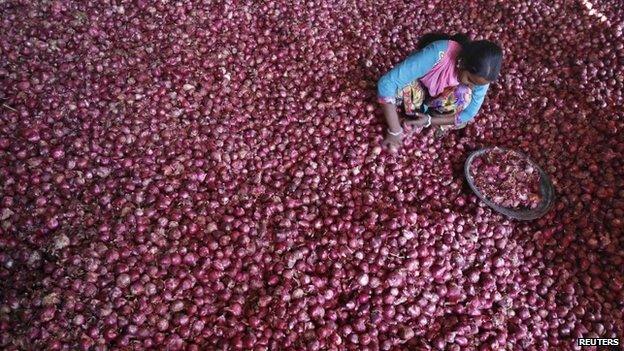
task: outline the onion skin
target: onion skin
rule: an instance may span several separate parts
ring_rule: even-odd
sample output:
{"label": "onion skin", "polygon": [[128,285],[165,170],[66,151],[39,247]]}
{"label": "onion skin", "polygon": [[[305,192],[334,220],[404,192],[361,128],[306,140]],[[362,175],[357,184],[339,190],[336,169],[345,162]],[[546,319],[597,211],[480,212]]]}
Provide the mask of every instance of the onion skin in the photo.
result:
{"label": "onion skin", "polygon": [[[242,3],[199,1],[38,1],[11,0],[0,3],[0,171],[0,350],[100,350],[125,349],[210,350],[574,350],[576,337],[623,337],[624,196],[623,69],[622,10],[612,1],[579,2],[469,1],[460,15],[453,3],[358,2],[356,11],[332,1]],[[431,128],[404,138],[403,149],[394,155],[380,146],[385,129],[376,100],[377,79],[416,49],[419,34],[430,32],[468,32],[473,38],[495,40],[505,49],[501,76],[492,86],[475,121],[438,139]],[[465,185],[461,170],[467,155],[473,151],[491,145],[522,151],[548,172],[558,195],[548,215],[530,222],[511,221],[485,207]]]}
{"label": "onion skin", "polygon": [[542,198],[540,192],[540,174],[535,165],[529,160],[514,152],[495,149],[475,157],[470,165],[469,172],[473,178],[476,188],[488,199],[501,206],[509,208],[536,208],[540,203]]}

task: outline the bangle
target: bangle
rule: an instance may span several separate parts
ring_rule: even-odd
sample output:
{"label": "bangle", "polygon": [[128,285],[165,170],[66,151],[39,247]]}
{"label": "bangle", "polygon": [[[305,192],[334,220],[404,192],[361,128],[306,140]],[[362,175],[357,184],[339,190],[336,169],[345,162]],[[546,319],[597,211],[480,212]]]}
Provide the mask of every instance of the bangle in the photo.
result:
{"label": "bangle", "polygon": [[426,128],[430,126],[431,126],[432,122],[432,118],[430,114],[429,116],[427,113],[426,117],[427,115],[427,124],[423,126],[425,127],[423,128]]}
{"label": "bangle", "polygon": [[398,136],[404,133],[403,128],[400,128],[402,129],[398,132],[392,132],[389,128],[387,131],[390,135],[394,136]]}

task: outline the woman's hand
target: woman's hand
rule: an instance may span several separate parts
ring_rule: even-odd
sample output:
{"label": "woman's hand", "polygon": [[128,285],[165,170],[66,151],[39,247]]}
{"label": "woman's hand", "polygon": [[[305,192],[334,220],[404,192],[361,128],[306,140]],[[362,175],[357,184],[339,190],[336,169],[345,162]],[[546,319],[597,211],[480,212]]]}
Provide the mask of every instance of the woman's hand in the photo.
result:
{"label": "woman's hand", "polygon": [[383,147],[388,147],[391,151],[395,152],[396,151],[402,146],[403,138],[404,133],[402,131],[399,135],[394,135],[387,131],[386,136],[383,142]]}

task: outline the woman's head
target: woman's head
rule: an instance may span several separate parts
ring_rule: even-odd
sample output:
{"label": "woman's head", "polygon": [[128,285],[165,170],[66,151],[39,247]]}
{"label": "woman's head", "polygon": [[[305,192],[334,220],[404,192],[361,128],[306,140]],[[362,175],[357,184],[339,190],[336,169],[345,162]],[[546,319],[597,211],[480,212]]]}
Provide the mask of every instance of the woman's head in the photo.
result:
{"label": "woman's head", "polygon": [[459,56],[458,63],[460,70],[459,78],[462,83],[472,85],[480,85],[487,84],[497,79],[500,73],[503,56],[502,49],[496,43],[485,40],[471,41],[462,44],[462,50]]}
{"label": "woman's head", "polygon": [[422,36],[418,44],[418,49],[421,49],[435,41],[442,40],[452,40],[458,42],[462,48],[458,62],[460,70],[459,78],[462,83],[472,85],[481,85],[489,83],[497,79],[500,72],[502,61],[502,49],[495,43],[487,40],[471,41],[469,37],[463,34],[459,34],[451,35],[443,33],[429,33]]}

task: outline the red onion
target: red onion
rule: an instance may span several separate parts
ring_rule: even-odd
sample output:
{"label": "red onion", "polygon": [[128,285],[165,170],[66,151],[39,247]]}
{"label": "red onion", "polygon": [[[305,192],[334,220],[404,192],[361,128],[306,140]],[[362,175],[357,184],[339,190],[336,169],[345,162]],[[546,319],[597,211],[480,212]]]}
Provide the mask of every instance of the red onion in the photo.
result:
{"label": "red onion", "polygon": [[510,152],[494,149],[473,159],[469,171],[473,178],[475,186],[486,198],[499,205],[510,208],[535,208],[539,205],[541,200],[540,189],[540,176],[538,170],[531,162],[515,152]]}
{"label": "red onion", "polygon": [[[451,3],[357,2],[357,12],[339,2],[308,3],[276,1],[254,4],[182,0],[175,3],[142,1],[14,1],[0,4],[0,82],[0,349],[103,350],[113,349],[226,350],[414,350],[575,349],[574,337],[620,337],[624,336],[623,293],[624,144],[622,112],[624,81],[621,7],[615,1],[573,2],[481,1],[465,3],[468,16]],[[481,111],[465,128],[437,136],[432,127],[405,137],[402,151],[391,155],[380,146],[385,128],[375,97],[378,78],[415,50],[421,34],[431,32],[467,32],[475,39],[496,40],[505,50],[501,77],[491,84]],[[558,194],[550,212],[536,221],[510,221],[486,207],[464,186],[463,165],[468,153],[492,145],[521,151],[548,173]],[[509,198],[527,206],[528,200]]]}

